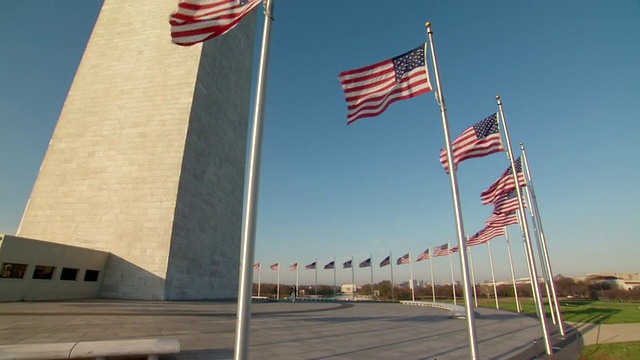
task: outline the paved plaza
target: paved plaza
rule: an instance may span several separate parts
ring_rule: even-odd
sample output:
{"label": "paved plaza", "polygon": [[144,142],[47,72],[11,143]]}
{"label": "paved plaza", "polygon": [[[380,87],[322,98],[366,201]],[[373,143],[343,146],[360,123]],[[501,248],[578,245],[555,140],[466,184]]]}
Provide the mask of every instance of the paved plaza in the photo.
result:
{"label": "paved plaza", "polygon": [[[427,307],[385,303],[270,302],[252,304],[252,313],[249,355],[253,359],[469,359],[466,319],[451,319],[448,311]],[[236,304],[219,302],[168,302],[89,300],[88,301],[0,303],[0,345],[100,340],[157,338],[174,338],[180,341],[182,352],[174,359],[232,359],[235,336],[236,316]],[[533,341],[542,337],[541,328],[536,318],[504,311],[480,308],[475,315],[480,359],[535,359],[536,349],[543,354],[544,346]],[[554,359],[574,359],[579,352],[581,338],[570,331],[566,339],[560,339],[556,327],[551,327],[557,353]]]}

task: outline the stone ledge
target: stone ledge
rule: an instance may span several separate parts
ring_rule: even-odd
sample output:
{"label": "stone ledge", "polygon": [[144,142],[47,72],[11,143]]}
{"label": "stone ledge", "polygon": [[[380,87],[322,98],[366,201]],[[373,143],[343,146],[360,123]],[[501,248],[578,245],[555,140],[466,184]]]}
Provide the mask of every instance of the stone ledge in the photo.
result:
{"label": "stone ledge", "polygon": [[178,339],[162,339],[109,340],[105,341],[89,341],[58,343],[26,344],[0,346],[0,360],[42,360],[65,359],[75,359],[98,358],[130,356],[138,356],[145,355],[152,359],[154,355],[159,355],[176,354],[180,352],[180,345]]}
{"label": "stone ledge", "polygon": [[405,305],[424,306],[437,308],[445,310],[449,310],[451,313],[451,317],[456,318],[466,318],[466,311],[465,307],[457,305],[446,303],[429,302],[419,301],[400,301],[400,303]]}

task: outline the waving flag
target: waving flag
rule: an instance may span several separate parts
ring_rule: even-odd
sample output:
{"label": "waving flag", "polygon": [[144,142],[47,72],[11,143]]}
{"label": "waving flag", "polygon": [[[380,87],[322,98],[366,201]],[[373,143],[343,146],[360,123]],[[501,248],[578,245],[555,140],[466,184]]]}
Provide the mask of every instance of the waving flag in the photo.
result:
{"label": "waving flag", "polygon": [[352,268],[352,260],[350,260],[343,263],[343,269],[350,268]]}
{"label": "waving flag", "polygon": [[[503,214],[512,212],[519,209],[518,199],[517,194],[515,189],[505,193],[501,194],[494,202],[494,207],[493,214]],[[523,197],[523,204],[526,208],[526,204]],[[522,195],[522,188],[521,193]]]}
{"label": "waving flag", "polygon": [[270,269],[273,271],[278,271],[279,269],[279,263],[277,263],[272,265],[271,264]]}
{"label": "waving flag", "polygon": [[316,269],[316,262],[313,262],[313,263],[306,265],[305,268],[307,270]]}
{"label": "waving flag", "polygon": [[485,225],[488,227],[502,227],[511,225],[518,224],[518,218],[516,213],[517,212],[513,211],[506,214],[493,214],[486,220]]}
{"label": "waving flag", "polygon": [[[515,182],[513,179],[512,167],[510,165],[507,170],[487,189],[481,193],[481,200],[483,204],[490,204],[494,202],[497,197],[501,194],[509,191],[515,189]],[[514,162],[514,163],[518,177],[518,182],[520,187],[526,186],[526,183],[523,171],[522,170],[521,159],[519,156]]]}
{"label": "waving flag", "polygon": [[406,264],[410,263],[411,261],[409,255],[409,253],[406,254],[397,259],[397,265]]}
{"label": "waving flag", "polygon": [[430,249],[428,248],[418,256],[417,260],[418,262],[424,260],[430,259]]}
{"label": "waving flag", "polygon": [[192,45],[224,34],[236,26],[245,16],[262,3],[262,0],[187,0],[179,2],[177,11],[171,14],[170,19],[172,41],[177,45],[186,46]]}
{"label": "waving flag", "polygon": [[289,270],[294,271],[298,269],[298,263],[296,263],[292,264],[289,268]]}
{"label": "waving flag", "polygon": [[369,267],[371,266],[371,258],[368,259],[363,261],[359,264],[359,266],[360,268]]}
{"label": "waving flag", "polygon": [[479,236],[482,243],[485,243],[491,240],[496,237],[505,235],[505,231],[504,227],[487,227],[482,230],[481,229],[481,234]]}
{"label": "waving flag", "polygon": [[444,244],[435,248],[434,249],[433,257],[436,257],[450,255],[449,244],[447,243],[448,244]]}
{"label": "waving flag", "polygon": [[[466,130],[451,144],[451,148],[453,155],[453,161],[455,168],[461,162],[468,159],[482,157],[498,152],[505,151],[501,139],[497,118],[497,114],[494,114],[475,124]],[[440,153],[440,161],[448,174],[448,170],[449,172],[446,149],[442,149]]]}
{"label": "waving flag", "polygon": [[335,269],[335,261],[331,261],[331,262],[325,265],[324,268],[325,269]]}
{"label": "waving flag", "polygon": [[380,262],[379,266],[382,267],[386,267],[384,266],[390,265],[390,256],[387,256],[384,260]]}
{"label": "waving flag", "polygon": [[259,269],[261,268],[261,264],[259,263],[255,263],[257,264],[254,264],[253,268],[255,269]]}
{"label": "waving flag", "polygon": [[467,239],[466,243],[467,247],[475,246],[478,245],[483,244],[498,236],[504,236],[505,232],[503,227],[486,227],[481,230],[471,237]]}
{"label": "waving flag", "polygon": [[349,124],[361,118],[377,116],[384,112],[389,105],[397,101],[411,98],[431,91],[432,87],[429,81],[425,52],[426,44],[397,57],[365,67],[340,73],[338,77],[344,90],[348,108],[347,123]]}

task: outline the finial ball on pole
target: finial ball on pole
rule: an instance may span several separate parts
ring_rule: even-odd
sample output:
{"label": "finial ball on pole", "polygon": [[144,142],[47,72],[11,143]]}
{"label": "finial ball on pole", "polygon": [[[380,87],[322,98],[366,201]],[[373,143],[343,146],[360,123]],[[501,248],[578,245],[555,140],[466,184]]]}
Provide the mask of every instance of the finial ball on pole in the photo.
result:
{"label": "finial ball on pole", "polygon": [[431,26],[431,22],[429,21],[428,22],[427,21],[425,25],[427,26],[425,27],[430,27]]}
{"label": "finial ball on pole", "polygon": [[501,98],[500,95],[496,95],[496,99],[500,100],[499,99]]}

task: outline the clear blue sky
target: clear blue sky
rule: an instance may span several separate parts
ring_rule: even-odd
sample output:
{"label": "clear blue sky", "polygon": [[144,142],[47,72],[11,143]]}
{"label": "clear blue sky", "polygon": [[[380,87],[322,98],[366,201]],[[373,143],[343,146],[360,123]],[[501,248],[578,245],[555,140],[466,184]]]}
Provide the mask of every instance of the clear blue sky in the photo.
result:
{"label": "clear blue sky", "polygon": [[[414,258],[425,248],[456,240],[449,181],[438,161],[438,151],[444,144],[440,113],[432,93],[393,104],[383,115],[346,126],[346,106],[337,76],[341,71],[367,65],[407,52],[426,40],[425,21],[432,21],[452,136],[497,110],[494,96],[501,93],[513,141],[526,143],[555,274],[576,275],[603,271],[638,272],[640,251],[638,226],[640,191],[634,179],[639,178],[640,82],[640,6],[638,1],[540,1],[536,2],[486,1],[442,2],[418,0],[398,2],[375,0],[313,2],[292,0],[277,0],[272,37],[256,254],[256,262],[282,264],[281,282],[292,283],[296,275],[286,270],[294,261],[306,266],[317,258],[320,267],[335,258],[339,265],[353,256],[356,263],[373,254],[375,282],[389,278],[389,267],[381,269],[376,265],[392,251],[394,259],[411,250]],[[0,233],[15,233],[60,112],[102,2],[93,0],[15,1],[0,11],[0,170]],[[479,196],[509,165],[504,153],[462,163],[458,173],[465,228],[470,235],[480,229],[492,208],[480,204]],[[497,278],[509,278],[504,237],[493,240]],[[473,249],[477,281],[491,278],[486,245]],[[522,245],[515,227],[510,229],[518,276],[526,276]],[[434,259],[435,281],[450,279],[448,258]],[[429,279],[428,261],[413,264],[416,279]],[[409,265],[394,266],[395,281],[408,280]],[[369,282],[369,269],[356,269],[356,282]],[[319,282],[333,283],[333,272],[319,269]],[[338,268],[338,283],[350,282],[351,272]],[[300,270],[300,282],[313,282],[313,271]],[[262,269],[262,280],[275,282],[275,273]],[[262,14],[257,28],[261,34]]]}

